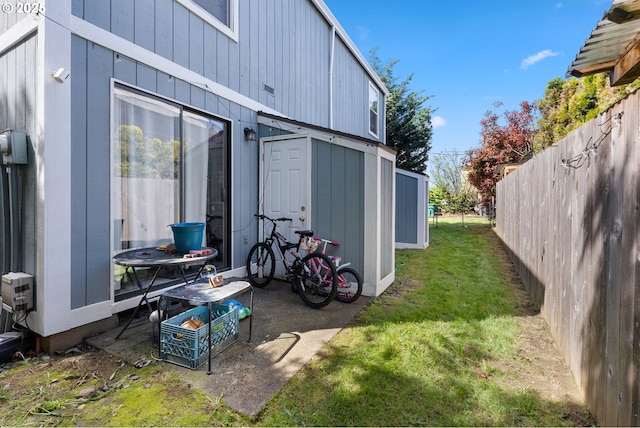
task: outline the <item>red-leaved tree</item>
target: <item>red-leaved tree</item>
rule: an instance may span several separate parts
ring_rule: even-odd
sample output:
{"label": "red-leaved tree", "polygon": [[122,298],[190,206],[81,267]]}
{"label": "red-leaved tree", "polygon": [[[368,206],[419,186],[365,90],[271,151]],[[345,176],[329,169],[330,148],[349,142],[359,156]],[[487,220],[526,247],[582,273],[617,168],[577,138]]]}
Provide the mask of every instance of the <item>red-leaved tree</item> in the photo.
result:
{"label": "red-leaved tree", "polygon": [[[524,101],[520,104],[521,110],[507,111],[503,114],[507,124],[503,125],[499,123],[500,116],[492,111],[487,111],[481,123],[481,147],[468,150],[466,154],[466,162],[468,173],[468,181],[479,190],[485,203],[489,202],[495,194],[495,186],[500,177],[497,171],[498,165],[520,163],[533,151],[533,142],[537,129],[535,125],[535,119],[536,107],[532,104]],[[499,108],[502,104],[497,102],[494,107]]]}

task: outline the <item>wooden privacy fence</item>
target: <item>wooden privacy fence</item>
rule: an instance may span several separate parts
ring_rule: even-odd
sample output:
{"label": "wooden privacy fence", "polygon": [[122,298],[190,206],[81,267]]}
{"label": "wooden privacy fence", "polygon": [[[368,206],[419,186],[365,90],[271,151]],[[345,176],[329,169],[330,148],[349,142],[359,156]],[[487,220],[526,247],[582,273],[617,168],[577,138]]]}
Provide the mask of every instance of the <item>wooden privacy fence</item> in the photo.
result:
{"label": "wooden privacy fence", "polygon": [[636,92],[521,166],[497,185],[496,203],[497,222],[496,231],[507,247],[523,282],[547,323],[592,413],[601,426],[640,426],[640,247],[640,143],[639,96]]}

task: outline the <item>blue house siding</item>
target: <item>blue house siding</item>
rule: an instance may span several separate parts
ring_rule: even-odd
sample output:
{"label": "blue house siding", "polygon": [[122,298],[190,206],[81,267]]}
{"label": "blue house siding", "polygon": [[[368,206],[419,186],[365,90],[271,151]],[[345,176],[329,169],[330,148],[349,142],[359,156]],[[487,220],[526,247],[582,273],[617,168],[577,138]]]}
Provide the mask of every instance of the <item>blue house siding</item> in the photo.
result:
{"label": "blue house siding", "polygon": [[[334,99],[333,108],[334,128],[355,135],[366,138],[374,138],[368,133],[369,116],[368,99],[370,78],[358,71],[361,66],[342,40],[338,39],[335,48],[333,88]],[[381,103],[380,107],[378,129],[383,129],[384,103]]]}
{"label": "blue house siding", "polygon": [[[233,118],[234,135],[243,136],[242,123],[255,122],[255,112],[224,100],[200,88],[175,78],[171,78],[163,72],[138,63],[78,37],[72,37],[72,68],[72,133],[71,138],[73,162],[72,177],[72,279],[72,307],[79,307],[109,299],[110,270],[110,187],[109,153],[110,141],[111,78],[168,98],[222,118]],[[237,179],[242,192],[233,192],[234,204],[232,211],[237,222],[246,222],[246,212],[255,212],[258,203],[253,203],[252,195],[257,195],[258,154],[240,138],[235,138],[233,145],[232,171],[244,171]],[[246,258],[248,236],[233,236],[233,268],[239,267]]]}
{"label": "blue house siding", "polygon": [[[37,44],[35,34],[28,37],[4,52],[0,52],[0,131],[7,129],[25,130],[29,136],[36,135],[38,130],[36,118],[37,81],[39,76],[33,72],[37,67]],[[37,234],[36,219],[39,204],[36,192],[36,179],[37,165],[31,161],[28,165],[20,166],[22,179],[20,197],[24,205],[23,213],[24,217],[22,227],[25,243],[21,244],[22,269],[28,272],[35,272],[37,249],[35,245],[35,238]],[[0,267],[4,273],[10,271],[12,264],[8,255],[10,250],[8,246],[10,238],[8,229],[9,219],[3,217],[4,210],[0,208]],[[10,19],[7,15],[20,15],[3,13],[1,18],[0,25],[13,25],[18,21],[14,18]],[[27,155],[29,159],[34,160],[34,141],[30,138]]]}
{"label": "blue house siding", "polygon": [[[333,128],[351,134],[369,138],[368,125],[368,86],[370,79],[342,39],[337,35],[334,46],[333,88],[330,92],[330,63],[332,40],[331,25],[310,1],[277,1],[243,0],[238,3],[240,17],[238,43],[221,33],[175,0],[143,1],[107,1],[73,0],[72,11],[74,15],[155,53],[280,112],[285,116],[318,126],[331,127],[330,112],[333,107]],[[383,129],[384,103],[380,104],[379,129]],[[333,92],[333,103],[328,97]]]}
{"label": "blue house siding", "polygon": [[[248,249],[259,238],[252,222],[259,203],[260,142],[245,141],[244,127],[259,129],[259,137],[296,130],[285,125],[285,130],[270,129],[259,117],[261,112],[305,124],[323,131],[306,133],[312,138],[312,214],[318,234],[340,241],[339,254],[369,276],[370,292],[378,295],[392,280],[393,245],[378,252],[378,245],[387,245],[392,239],[393,208],[389,204],[391,184],[380,184],[379,178],[393,171],[393,152],[377,145],[378,140],[369,135],[368,82],[378,85],[382,107],[386,91],[321,0],[236,0],[238,21],[232,35],[188,8],[188,0],[61,0],[48,19],[28,19],[18,14],[0,14],[0,72],[0,122],[0,128],[25,129],[33,141],[23,187],[24,211],[24,271],[35,274],[37,310],[30,314],[29,327],[45,337],[107,319],[137,303],[137,298],[114,298],[111,256],[114,225],[111,218],[111,118],[114,84],[122,84],[228,122],[230,153],[228,199],[230,258],[230,275],[242,275]],[[63,66],[68,76],[62,83],[52,80],[50,72]],[[378,212],[380,188],[384,187],[384,213]],[[384,130],[384,112],[381,108],[379,130]],[[383,236],[379,238],[375,226],[383,224]],[[333,132],[339,133],[340,145],[333,138]],[[390,257],[381,270],[381,259]]]}

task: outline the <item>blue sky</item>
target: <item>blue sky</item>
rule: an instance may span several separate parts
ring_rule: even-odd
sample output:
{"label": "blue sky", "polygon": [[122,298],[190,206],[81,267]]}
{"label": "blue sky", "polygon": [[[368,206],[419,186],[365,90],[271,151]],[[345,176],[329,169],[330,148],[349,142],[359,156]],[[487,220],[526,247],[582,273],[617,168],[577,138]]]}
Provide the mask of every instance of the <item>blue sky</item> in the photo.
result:
{"label": "blue sky", "polygon": [[[431,154],[455,150],[461,152],[480,145],[480,123],[486,111],[518,110],[522,101],[533,102],[543,97],[548,82],[556,77],[564,78],[569,66],[603,15],[611,6],[611,0],[324,0],[327,5],[367,60],[370,50],[376,48],[383,64],[398,59],[394,72],[402,81],[412,73],[411,89],[431,97],[426,104],[436,110],[431,118],[434,129]],[[503,107],[496,109],[494,102],[503,102]]]}

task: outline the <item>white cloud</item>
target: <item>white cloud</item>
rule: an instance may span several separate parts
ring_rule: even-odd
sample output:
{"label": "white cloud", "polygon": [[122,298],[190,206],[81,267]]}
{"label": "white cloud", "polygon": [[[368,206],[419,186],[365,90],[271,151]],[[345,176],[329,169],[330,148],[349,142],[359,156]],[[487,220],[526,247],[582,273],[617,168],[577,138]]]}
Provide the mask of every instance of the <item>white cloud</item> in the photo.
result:
{"label": "white cloud", "polygon": [[369,27],[361,25],[357,25],[359,26],[356,26],[357,39],[361,41],[367,41],[369,38],[370,33],[371,35],[371,31]]}
{"label": "white cloud", "polygon": [[547,49],[539,52],[524,59],[521,64],[520,69],[526,69],[530,66],[535,64],[540,61],[546,58],[559,55],[559,53]]}
{"label": "white cloud", "polygon": [[436,128],[441,127],[446,125],[446,120],[443,118],[439,116],[435,116],[431,118],[431,124],[433,128]]}

